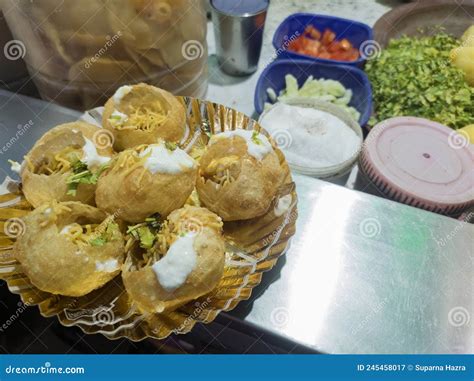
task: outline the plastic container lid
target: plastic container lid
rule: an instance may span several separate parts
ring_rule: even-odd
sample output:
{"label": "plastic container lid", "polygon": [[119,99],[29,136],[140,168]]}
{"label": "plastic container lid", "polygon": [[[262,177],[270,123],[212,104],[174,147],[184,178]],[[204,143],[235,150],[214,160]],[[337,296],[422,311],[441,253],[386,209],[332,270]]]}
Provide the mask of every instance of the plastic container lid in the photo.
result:
{"label": "plastic container lid", "polygon": [[369,179],[385,194],[394,200],[442,214],[457,215],[474,203],[474,147],[453,130],[441,124],[421,118],[411,117],[395,117],[387,120],[375,126],[369,134],[365,142],[360,159],[360,166]]}

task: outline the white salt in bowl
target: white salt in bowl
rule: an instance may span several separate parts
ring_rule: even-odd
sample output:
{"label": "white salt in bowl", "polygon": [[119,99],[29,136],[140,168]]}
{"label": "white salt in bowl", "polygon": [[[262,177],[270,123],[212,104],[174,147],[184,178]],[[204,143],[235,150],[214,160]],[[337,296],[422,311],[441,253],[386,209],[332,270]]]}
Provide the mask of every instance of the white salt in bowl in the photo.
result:
{"label": "white salt in bowl", "polygon": [[[363,140],[363,134],[361,126],[353,119],[349,113],[342,108],[334,104],[317,100],[305,98],[294,98],[284,101],[285,104],[303,107],[312,108],[329,113],[341,120],[349,127],[353,130],[360,139],[359,146],[353,155],[348,159],[336,165],[321,167],[312,167],[297,165],[293,163],[287,157],[287,162],[292,170],[298,173],[318,178],[327,181],[343,185],[346,183],[350,173],[357,161],[362,148]],[[271,108],[269,108],[262,113],[259,118],[259,124],[262,120]]]}

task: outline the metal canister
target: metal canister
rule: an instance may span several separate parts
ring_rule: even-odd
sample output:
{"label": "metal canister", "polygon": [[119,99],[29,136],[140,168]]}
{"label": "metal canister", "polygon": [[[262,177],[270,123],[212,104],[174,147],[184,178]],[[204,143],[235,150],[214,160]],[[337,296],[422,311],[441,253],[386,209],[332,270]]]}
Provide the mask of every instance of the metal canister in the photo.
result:
{"label": "metal canister", "polygon": [[262,45],[263,33],[267,10],[269,4],[269,0],[241,0],[237,1],[215,0],[211,0],[212,14],[216,44],[216,52],[219,65],[222,70],[228,74],[238,76],[251,74],[257,70]]}

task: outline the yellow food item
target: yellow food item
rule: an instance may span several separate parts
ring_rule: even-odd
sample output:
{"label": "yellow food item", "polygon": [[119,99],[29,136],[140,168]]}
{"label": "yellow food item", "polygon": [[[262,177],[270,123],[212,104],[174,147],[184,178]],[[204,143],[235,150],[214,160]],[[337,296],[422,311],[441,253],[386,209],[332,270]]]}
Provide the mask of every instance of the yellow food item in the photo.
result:
{"label": "yellow food item", "polygon": [[461,42],[463,47],[474,47],[474,25],[472,25],[465,31],[461,38]]}
{"label": "yellow food item", "polygon": [[25,273],[33,285],[44,292],[75,297],[83,296],[107,283],[120,273],[120,269],[125,257],[124,240],[119,225],[113,222],[113,217],[108,217],[106,213],[94,207],[77,202],[60,202],[53,201],[46,203],[35,209],[23,218],[24,226],[23,234],[19,236],[14,246],[15,258],[20,262]]}
{"label": "yellow food item", "polygon": [[474,86],[474,47],[460,47],[452,50],[450,54],[450,58],[454,65],[464,72],[466,81],[468,82],[470,86]]}
{"label": "yellow food item", "polygon": [[179,142],[186,133],[186,111],[180,100],[170,93],[159,88],[142,83],[136,85],[120,87],[116,94],[122,93],[121,97],[114,96],[110,98],[104,106],[103,119],[103,127],[111,132],[114,137],[114,146],[119,152],[139,145],[156,143],[161,139],[171,142]]}
{"label": "yellow food item", "polygon": [[468,139],[471,144],[474,144],[474,124],[470,124],[456,131],[459,133],[463,135]]}

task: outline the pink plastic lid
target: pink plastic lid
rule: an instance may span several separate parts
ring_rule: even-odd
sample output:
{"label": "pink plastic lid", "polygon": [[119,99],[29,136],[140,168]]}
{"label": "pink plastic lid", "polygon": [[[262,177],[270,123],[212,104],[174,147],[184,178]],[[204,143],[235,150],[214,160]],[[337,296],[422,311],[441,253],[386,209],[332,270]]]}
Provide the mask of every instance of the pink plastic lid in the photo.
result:
{"label": "pink plastic lid", "polygon": [[421,118],[411,117],[395,117],[387,120],[375,126],[369,134],[365,142],[361,157],[360,163],[363,170],[379,189],[389,196],[401,202],[440,213],[447,214],[459,213],[474,203],[474,145],[468,143],[467,139],[450,128],[438,123]]}

